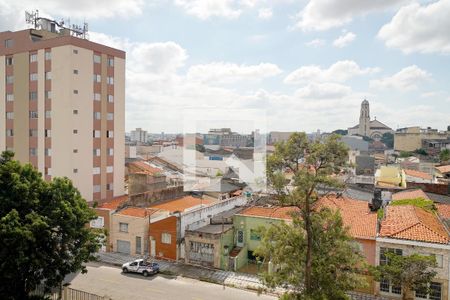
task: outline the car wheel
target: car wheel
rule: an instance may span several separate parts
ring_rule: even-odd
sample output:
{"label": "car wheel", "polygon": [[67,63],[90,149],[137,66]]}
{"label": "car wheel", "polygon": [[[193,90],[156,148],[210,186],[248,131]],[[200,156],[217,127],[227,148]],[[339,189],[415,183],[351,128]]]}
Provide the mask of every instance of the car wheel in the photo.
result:
{"label": "car wheel", "polygon": [[144,271],[143,274],[144,277],[147,277],[149,275],[147,271]]}
{"label": "car wheel", "polygon": [[128,269],[126,268],[124,268],[122,269],[123,273],[128,273]]}

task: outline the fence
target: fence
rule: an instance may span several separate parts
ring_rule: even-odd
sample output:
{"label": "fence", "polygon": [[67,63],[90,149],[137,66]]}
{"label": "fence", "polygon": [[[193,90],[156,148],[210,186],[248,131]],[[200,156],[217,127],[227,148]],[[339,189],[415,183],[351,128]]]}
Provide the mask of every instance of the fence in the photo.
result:
{"label": "fence", "polygon": [[40,285],[35,291],[30,294],[35,295],[41,295],[39,296],[45,295],[48,299],[53,300],[112,300],[112,298],[105,296],[101,296],[83,291],[71,288],[67,286],[63,287],[61,294],[61,298],[57,289],[49,293],[44,293],[44,288]]}

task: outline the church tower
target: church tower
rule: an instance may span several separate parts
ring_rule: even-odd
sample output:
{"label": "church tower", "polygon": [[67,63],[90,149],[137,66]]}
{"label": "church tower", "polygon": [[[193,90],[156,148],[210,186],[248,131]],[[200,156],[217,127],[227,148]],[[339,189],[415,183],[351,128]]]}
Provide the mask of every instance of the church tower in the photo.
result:
{"label": "church tower", "polygon": [[364,136],[369,136],[370,134],[370,115],[369,102],[366,100],[364,100],[361,105],[360,117],[359,122],[359,135]]}

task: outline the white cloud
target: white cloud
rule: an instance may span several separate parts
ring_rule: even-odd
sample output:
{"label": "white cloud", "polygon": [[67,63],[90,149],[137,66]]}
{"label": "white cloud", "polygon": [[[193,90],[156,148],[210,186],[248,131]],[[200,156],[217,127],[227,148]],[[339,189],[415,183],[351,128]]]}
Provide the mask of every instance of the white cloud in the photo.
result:
{"label": "white cloud", "polygon": [[[175,0],[175,4],[186,11],[187,14],[194,16],[202,20],[208,19],[214,16],[218,17],[222,17],[232,19],[238,18],[241,14],[242,10],[239,5],[236,4],[234,0]],[[246,5],[250,5],[253,3],[249,3]]]}
{"label": "white cloud", "polygon": [[269,63],[261,63],[257,65],[239,65],[231,63],[218,62],[212,63],[200,65],[195,65],[189,68],[187,75],[187,79],[200,82],[223,83],[238,82],[244,80],[250,80],[255,81],[280,74],[282,71],[277,65]]}
{"label": "white cloud", "polygon": [[423,6],[417,3],[412,4],[401,8],[392,19],[392,20],[381,28],[377,36],[384,41],[387,47],[393,48],[397,48],[406,53],[418,52],[423,53],[450,53],[450,36],[449,32],[450,24],[450,0],[440,0]]}
{"label": "white cloud", "polygon": [[431,79],[431,74],[415,65],[413,65],[404,68],[394,75],[375,80],[371,80],[369,84],[371,88],[380,89],[395,89],[403,92],[417,89],[419,84]]}
{"label": "white cloud", "polygon": [[305,31],[314,30],[326,30],[335,27],[339,27],[352,21],[354,17],[364,15],[374,11],[380,11],[399,4],[405,2],[405,0],[323,0],[310,0],[304,8],[298,13],[297,17],[298,19],[295,25],[295,27]]}
{"label": "white cloud", "polygon": [[284,79],[284,82],[288,84],[296,84],[308,82],[344,82],[353,77],[378,72],[380,68],[361,68],[356,62],[349,60],[339,61],[330,66],[328,69],[323,69],[319,66],[312,65],[308,66],[303,66],[292,72]]}
{"label": "white cloud", "polygon": [[316,48],[323,47],[326,43],[326,41],[322,39],[314,39],[304,44],[307,45],[305,46]]}
{"label": "white cloud", "polygon": [[333,41],[333,46],[339,48],[341,48],[345,47],[351,43],[356,37],[356,35],[355,34],[351,32],[346,32],[348,33],[343,34]]}
{"label": "white cloud", "polygon": [[258,16],[260,19],[267,20],[273,17],[273,13],[271,8],[260,8],[258,12]]}
{"label": "white cloud", "polygon": [[340,98],[344,96],[350,95],[352,91],[350,87],[344,85],[333,83],[311,83],[304,87],[299,89],[295,92],[295,96],[302,98],[317,99],[329,99]]}

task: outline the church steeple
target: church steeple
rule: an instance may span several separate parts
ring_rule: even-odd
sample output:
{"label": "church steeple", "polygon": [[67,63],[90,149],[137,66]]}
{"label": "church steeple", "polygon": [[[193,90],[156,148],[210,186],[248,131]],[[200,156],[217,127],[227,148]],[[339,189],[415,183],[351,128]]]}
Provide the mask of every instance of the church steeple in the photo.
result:
{"label": "church steeple", "polygon": [[359,123],[359,134],[362,136],[369,136],[370,132],[370,113],[369,102],[365,99],[361,104],[360,116]]}

